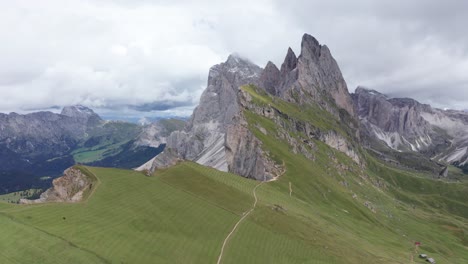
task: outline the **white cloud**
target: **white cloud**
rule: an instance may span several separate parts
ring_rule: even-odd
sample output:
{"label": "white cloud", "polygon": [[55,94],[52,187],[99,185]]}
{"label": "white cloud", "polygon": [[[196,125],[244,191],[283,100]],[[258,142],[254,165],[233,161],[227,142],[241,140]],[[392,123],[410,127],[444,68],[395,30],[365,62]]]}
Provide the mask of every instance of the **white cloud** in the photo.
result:
{"label": "white cloud", "polygon": [[364,85],[398,96],[408,96],[443,107],[467,108],[468,94],[466,71],[468,67],[468,38],[462,26],[468,24],[468,12],[463,3],[455,1],[374,1],[368,0],[350,1],[279,1],[273,0],[241,1],[148,1],[74,0],[8,1],[0,0],[0,93],[0,111],[16,111],[74,104],[82,104],[103,109],[124,105],[140,105],[155,102],[175,102],[177,114],[187,114],[198,101],[201,92],[205,87],[209,67],[222,61],[232,52],[237,52],[262,66],[271,59],[279,66],[289,45],[299,54],[300,38],[304,32],[310,33],[329,46],[342,69],[351,91],[358,85]]}

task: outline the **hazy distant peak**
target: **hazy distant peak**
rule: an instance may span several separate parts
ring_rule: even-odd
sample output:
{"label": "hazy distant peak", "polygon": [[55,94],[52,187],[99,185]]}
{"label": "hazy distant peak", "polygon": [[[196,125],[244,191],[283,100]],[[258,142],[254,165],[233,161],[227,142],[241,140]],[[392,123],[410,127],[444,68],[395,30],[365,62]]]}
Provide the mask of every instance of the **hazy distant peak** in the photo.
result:
{"label": "hazy distant peak", "polygon": [[81,105],[75,105],[71,106],[67,106],[62,109],[61,114],[62,115],[68,116],[70,117],[84,119],[88,119],[92,117],[96,118],[100,120],[101,118],[91,109],[85,106]]}

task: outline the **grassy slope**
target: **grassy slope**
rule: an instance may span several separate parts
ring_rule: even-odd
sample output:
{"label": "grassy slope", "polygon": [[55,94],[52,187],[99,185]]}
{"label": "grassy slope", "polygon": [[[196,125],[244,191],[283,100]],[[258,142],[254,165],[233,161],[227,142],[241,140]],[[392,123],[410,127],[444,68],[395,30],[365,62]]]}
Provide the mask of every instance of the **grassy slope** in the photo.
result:
{"label": "grassy slope", "polygon": [[[468,226],[467,215],[468,185],[464,183],[443,183],[389,167],[368,156],[368,168],[365,174],[344,155],[317,141],[316,161],[312,162],[291,152],[288,145],[275,137],[276,129],[274,122],[246,111],[251,128],[274,158],[286,164],[287,172],[277,181],[264,184],[256,190],[259,201],[256,209],[239,227],[226,248],[222,263],[409,263],[414,241],[422,242],[421,252],[427,253],[441,263],[465,263],[468,258]],[[98,168],[88,168],[101,181],[95,192],[86,202],[75,204],[53,204],[21,206],[0,203],[0,230],[4,235],[0,239],[1,254],[6,263],[32,261],[37,257],[41,259],[36,263],[53,263],[63,259],[67,263],[215,263],[225,236],[253,202],[252,191],[257,182],[188,162],[184,162],[172,168],[157,172],[154,177],[146,177],[134,171]],[[312,122],[309,115],[300,116],[300,111],[281,101],[284,111],[297,111],[297,117]],[[375,213],[363,205],[367,201],[372,203]],[[336,170],[337,164],[345,164],[346,170]],[[319,126],[327,127],[329,120],[321,120]],[[268,135],[259,132],[258,126],[265,128]],[[294,191],[289,196],[289,183]],[[259,95],[260,100],[270,100]],[[417,258],[415,263],[425,263]]]}

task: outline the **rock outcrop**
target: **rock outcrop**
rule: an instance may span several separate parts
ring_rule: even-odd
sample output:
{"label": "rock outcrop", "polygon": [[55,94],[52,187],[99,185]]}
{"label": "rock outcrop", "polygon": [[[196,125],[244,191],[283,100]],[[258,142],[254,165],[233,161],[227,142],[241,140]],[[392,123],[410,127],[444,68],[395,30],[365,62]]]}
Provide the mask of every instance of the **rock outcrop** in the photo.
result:
{"label": "rock outcrop", "polygon": [[448,166],[446,166],[440,171],[439,176],[439,178],[447,178],[449,174],[449,171]]}
{"label": "rock outcrop", "polygon": [[53,187],[42,193],[39,199],[33,200],[21,199],[19,203],[26,204],[31,204],[51,202],[77,202],[82,201],[85,192],[90,191],[93,187],[93,183],[96,181],[91,177],[82,172],[80,169],[72,167],[66,170],[62,176],[53,180]]}
{"label": "rock outcrop", "polygon": [[321,133],[319,137],[319,139],[325,143],[329,146],[345,154],[353,160],[358,164],[362,164],[361,158],[359,156],[355,149],[348,140],[341,135],[335,131],[332,130],[325,133]]}

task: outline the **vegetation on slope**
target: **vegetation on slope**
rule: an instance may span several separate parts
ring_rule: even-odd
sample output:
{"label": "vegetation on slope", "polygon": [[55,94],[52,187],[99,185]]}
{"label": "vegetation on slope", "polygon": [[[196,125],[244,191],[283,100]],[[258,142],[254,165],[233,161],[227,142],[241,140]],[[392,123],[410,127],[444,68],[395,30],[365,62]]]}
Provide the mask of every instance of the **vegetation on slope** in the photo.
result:
{"label": "vegetation on slope", "polygon": [[[465,263],[468,256],[467,183],[447,183],[426,178],[417,173],[394,168],[375,159],[363,151],[367,164],[366,168],[360,167],[343,154],[316,140],[313,161],[300,154],[294,154],[289,144],[276,136],[279,129],[271,119],[246,111],[245,115],[253,132],[263,143],[264,150],[286,167],[286,173],[276,181],[263,184],[255,190],[259,200],[255,209],[239,226],[228,242],[223,255],[222,263],[411,263],[412,258],[417,263],[425,263],[415,256],[415,241],[422,242],[418,252],[428,254],[440,263]],[[0,203],[0,231],[6,235],[0,238],[1,253],[6,263],[31,261],[38,257],[41,263],[118,263],[216,263],[224,240],[234,225],[253,204],[252,191],[258,182],[188,162],[183,162],[168,169],[157,171],[153,177],[147,177],[140,173],[126,170],[87,167],[101,183],[87,201],[76,204],[51,204],[20,206]],[[333,128],[334,119],[317,119],[313,116],[324,116],[320,109],[305,114],[287,103],[274,100],[253,90],[249,92],[261,102],[278,105],[288,115],[324,128]],[[304,135],[290,134],[298,139]]]}

